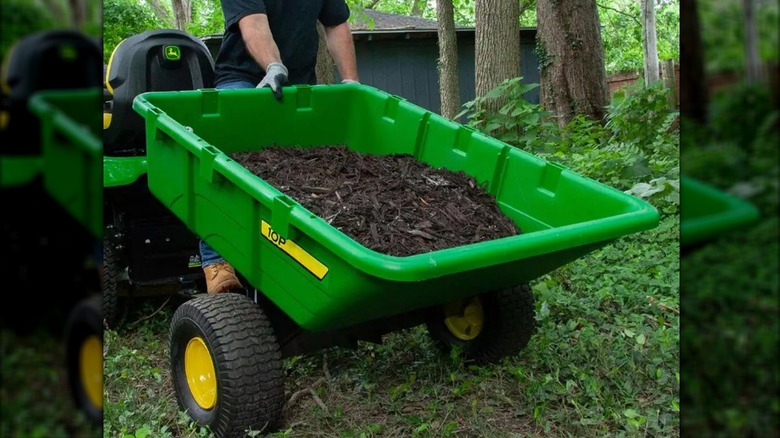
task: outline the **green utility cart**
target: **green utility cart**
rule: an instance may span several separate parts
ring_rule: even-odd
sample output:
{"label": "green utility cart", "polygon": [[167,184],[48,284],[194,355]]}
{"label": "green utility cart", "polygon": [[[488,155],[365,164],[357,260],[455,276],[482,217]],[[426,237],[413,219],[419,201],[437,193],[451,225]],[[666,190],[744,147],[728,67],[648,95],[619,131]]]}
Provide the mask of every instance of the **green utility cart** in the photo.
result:
{"label": "green utility cart", "polygon": [[[132,107],[145,118],[148,189],[165,207],[229,261],[248,282],[247,291],[195,298],[180,305],[173,318],[170,337],[170,357],[177,398],[191,417],[221,436],[239,435],[249,428],[260,429],[276,422],[284,404],[282,358],[333,345],[353,345],[359,340],[379,341],[386,332],[425,323],[434,339],[446,349],[458,344],[468,358],[488,363],[519,352],[528,342],[534,330],[534,304],[529,282],[621,237],[656,227],[659,213],[647,203],[423,109],[403,99],[362,84],[286,87],[281,103],[266,89],[145,93],[136,98]],[[270,147],[314,147],[345,144],[350,150],[371,154],[407,154],[431,166],[466,172],[494,196],[499,208],[523,230],[521,235],[404,257],[387,256],[364,247],[228,157],[230,153]]]}
{"label": "green utility cart", "polygon": [[103,169],[102,130],[99,107],[103,91],[99,88],[80,90],[55,90],[38,93],[30,100],[30,108],[38,116],[41,123],[42,154],[40,160],[40,167],[46,192],[51,196],[88,231],[97,242],[101,239],[103,224]]}

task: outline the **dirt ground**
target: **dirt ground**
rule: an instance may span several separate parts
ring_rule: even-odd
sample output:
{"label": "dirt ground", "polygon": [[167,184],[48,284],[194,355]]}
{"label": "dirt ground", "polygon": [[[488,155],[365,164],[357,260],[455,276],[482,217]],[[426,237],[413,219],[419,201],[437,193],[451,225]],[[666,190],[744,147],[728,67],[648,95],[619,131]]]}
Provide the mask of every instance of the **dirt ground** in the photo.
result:
{"label": "dirt ground", "polygon": [[465,173],[433,168],[406,155],[382,156],[356,153],[343,146],[328,146],[307,148],[269,148],[259,151],[230,154],[233,159],[364,246],[386,255],[407,256],[520,234],[520,229],[500,211],[494,198]]}

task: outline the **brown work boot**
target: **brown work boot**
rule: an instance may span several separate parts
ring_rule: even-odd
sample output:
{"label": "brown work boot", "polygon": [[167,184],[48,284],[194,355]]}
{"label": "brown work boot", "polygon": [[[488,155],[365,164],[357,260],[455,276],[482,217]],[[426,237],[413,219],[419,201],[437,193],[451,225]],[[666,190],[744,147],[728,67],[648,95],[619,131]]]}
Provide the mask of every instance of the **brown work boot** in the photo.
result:
{"label": "brown work boot", "polygon": [[227,262],[215,263],[204,268],[204,272],[206,277],[207,294],[214,294],[227,292],[231,290],[238,289],[242,287],[233,267]]}

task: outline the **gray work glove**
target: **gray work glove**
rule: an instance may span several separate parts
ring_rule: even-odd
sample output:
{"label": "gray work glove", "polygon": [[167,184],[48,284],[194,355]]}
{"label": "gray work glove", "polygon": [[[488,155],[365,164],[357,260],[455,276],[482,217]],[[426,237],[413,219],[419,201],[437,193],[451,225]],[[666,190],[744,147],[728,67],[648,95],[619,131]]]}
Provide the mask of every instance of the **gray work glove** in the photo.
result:
{"label": "gray work glove", "polygon": [[256,88],[270,87],[272,90],[277,100],[282,100],[282,86],[287,82],[288,74],[288,69],[281,63],[275,62],[268,65],[265,76]]}

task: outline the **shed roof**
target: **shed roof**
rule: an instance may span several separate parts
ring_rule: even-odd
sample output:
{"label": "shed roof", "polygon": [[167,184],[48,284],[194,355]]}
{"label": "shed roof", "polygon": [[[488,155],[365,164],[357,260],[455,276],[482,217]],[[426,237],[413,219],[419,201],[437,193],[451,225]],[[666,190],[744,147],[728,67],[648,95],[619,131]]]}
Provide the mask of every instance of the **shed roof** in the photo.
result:
{"label": "shed roof", "polygon": [[[436,20],[427,19],[420,17],[397,14],[377,11],[372,9],[365,9],[354,13],[357,22],[350,24],[351,30],[370,31],[399,30],[437,30],[438,25]],[[465,27],[456,23],[456,27]],[[373,27],[370,26],[373,22]]]}

